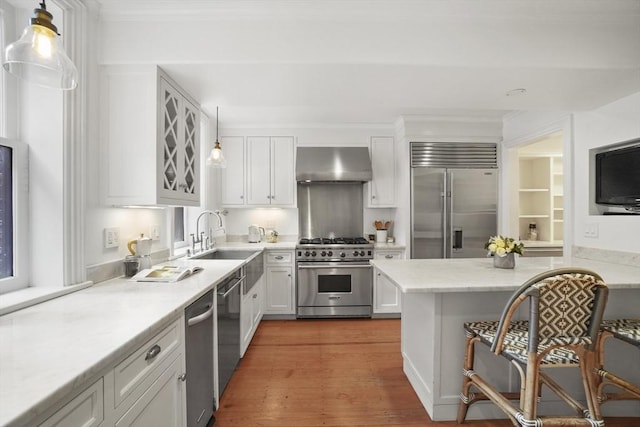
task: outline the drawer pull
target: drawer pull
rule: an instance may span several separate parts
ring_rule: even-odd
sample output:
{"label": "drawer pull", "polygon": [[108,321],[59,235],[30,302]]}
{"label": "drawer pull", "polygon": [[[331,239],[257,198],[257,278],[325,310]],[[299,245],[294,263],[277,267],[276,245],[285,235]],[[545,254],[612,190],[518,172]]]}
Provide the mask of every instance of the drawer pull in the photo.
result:
{"label": "drawer pull", "polygon": [[187,377],[186,373],[183,373],[178,376],[178,380],[182,382],[186,381],[186,375]]}
{"label": "drawer pull", "polygon": [[275,255],[275,259],[280,260],[282,260],[284,257],[280,255],[276,256]]}
{"label": "drawer pull", "polygon": [[393,257],[393,255],[390,255],[389,254],[385,255],[385,258],[388,259],[392,259]]}
{"label": "drawer pull", "polygon": [[145,360],[149,360],[155,358],[161,352],[161,348],[160,346],[156,344],[146,353]]}

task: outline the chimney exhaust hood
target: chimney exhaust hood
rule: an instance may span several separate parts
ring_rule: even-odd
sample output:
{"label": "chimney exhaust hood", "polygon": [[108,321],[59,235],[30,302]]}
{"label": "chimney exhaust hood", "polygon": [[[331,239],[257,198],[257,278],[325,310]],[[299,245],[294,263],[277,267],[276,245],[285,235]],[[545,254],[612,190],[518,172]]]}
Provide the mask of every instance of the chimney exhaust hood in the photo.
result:
{"label": "chimney exhaust hood", "polygon": [[359,182],[370,181],[372,178],[372,170],[368,147],[298,147],[296,159],[296,180],[299,182]]}

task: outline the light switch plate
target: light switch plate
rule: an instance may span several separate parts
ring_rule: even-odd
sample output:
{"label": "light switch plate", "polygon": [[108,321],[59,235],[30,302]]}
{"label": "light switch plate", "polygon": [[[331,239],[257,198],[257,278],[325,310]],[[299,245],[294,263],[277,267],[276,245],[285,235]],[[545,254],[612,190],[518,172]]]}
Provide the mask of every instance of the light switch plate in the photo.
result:
{"label": "light switch plate", "polygon": [[118,227],[113,227],[109,228],[104,228],[104,248],[113,248],[119,246],[119,235],[120,231]]}
{"label": "light switch plate", "polygon": [[157,224],[152,226],[150,232],[150,236],[152,240],[159,240],[160,238],[160,229],[158,225]]}

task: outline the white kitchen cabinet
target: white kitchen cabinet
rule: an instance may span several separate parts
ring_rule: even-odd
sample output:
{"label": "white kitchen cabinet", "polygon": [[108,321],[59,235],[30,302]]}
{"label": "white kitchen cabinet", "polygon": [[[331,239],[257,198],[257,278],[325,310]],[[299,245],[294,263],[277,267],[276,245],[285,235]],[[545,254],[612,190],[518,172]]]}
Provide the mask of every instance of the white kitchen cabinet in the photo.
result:
{"label": "white kitchen cabinet", "polygon": [[94,427],[100,425],[104,419],[103,377],[101,378],[66,404],[53,415],[40,425],[40,427],[69,426],[73,426]]}
{"label": "white kitchen cabinet", "polygon": [[135,205],[151,206],[162,205],[199,206],[200,193],[200,113],[198,104],[158,66],[103,66],[101,76],[101,111],[100,136],[102,188],[105,204],[118,206]]}
{"label": "white kitchen cabinet", "polygon": [[65,402],[39,426],[43,427],[64,426],[82,426],[86,427],[101,426],[154,426],[181,427],[186,425],[186,388],[183,375],[185,371],[184,350],[184,319],[180,318],[160,331],[114,366],[108,367],[97,381],[78,394],[72,393],[72,398]]}
{"label": "white kitchen cabinet", "polygon": [[368,189],[368,207],[372,208],[379,207],[396,207],[396,202],[395,195],[396,191],[395,186],[396,181],[395,162],[395,147],[393,137],[372,137],[370,143],[370,152],[372,164],[372,181],[367,183]]}
{"label": "white kitchen cabinet", "polygon": [[294,255],[293,251],[281,251],[269,250],[266,254],[265,264],[266,278],[265,314],[270,315],[295,315],[295,291],[294,268]]}
{"label": "white kitchen cabinet", "polygon": [[172,361],[170,365],[163,370],[151,385],[142,395],[115,424],[116,427],[139,427],[156,426],[179,427],[186,425],[185,396],[185,383],[179,379],[184,370],[182,357],[178,354]]}
{"label": "white kitchen cabinet", "polygon": [[295,190],[294,151],[294,137],[247,137],[247,206],[283,206],[294,207],[295,201]]}
{"label": "white kitchen cabinet", "polygon": [[[373,311],[374,315],[379,314],[387,315],[392,314],[400,314],[401,310],[401,292],[385,275],[374,269],[374,304]],[[404,249],[383,249],[385,250],[374,249],[374,259],[404,259]]]}
{"label": "white kitchen cabinet", "polygon": [[264,274],[246,295],[242,296],[240,312],[241,322],[241,357],[243,357],[263,316],[264,310]]}
{"label": "white kitchen cabinet", "polygon": [[245,205],[245,154],[244,137],[222,137],[220,141],[227,164],[226,168],[222,169],[221,178],[221,201],[224,206],[236,207]]}
{"label": "white kitchen cabinet", "polygon": [[114,399],[116,426],[142,426],[151,425],[182,426],[186,417],[186,387],[181,375],[185,373],[184,348],[184,319],[179,319],[161,331],[116,366],[113,371]]}

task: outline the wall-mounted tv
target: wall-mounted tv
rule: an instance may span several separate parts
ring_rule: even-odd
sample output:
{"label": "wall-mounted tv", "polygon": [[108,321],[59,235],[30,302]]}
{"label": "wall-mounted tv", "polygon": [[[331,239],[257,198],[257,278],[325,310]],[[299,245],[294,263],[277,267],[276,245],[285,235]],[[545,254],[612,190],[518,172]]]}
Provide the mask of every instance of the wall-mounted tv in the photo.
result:
{"label": "wall-mounted tv", "polygon": [[595,200],[597,204],[606,205],[621,206],[634,211],[640,210],[640,140],[635,140],[629,146],[599,153],[595,157],[595,184],[596,189]]}

